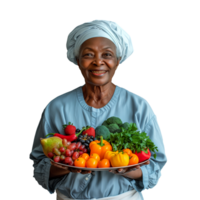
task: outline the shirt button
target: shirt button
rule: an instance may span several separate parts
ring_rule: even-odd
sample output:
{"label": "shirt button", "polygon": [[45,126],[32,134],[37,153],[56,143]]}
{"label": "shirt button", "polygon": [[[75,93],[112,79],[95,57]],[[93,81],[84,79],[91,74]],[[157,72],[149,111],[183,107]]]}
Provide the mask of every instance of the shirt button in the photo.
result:
{"label": "shirt button", "polygon": [[88,180],[88,177],[86,177],[85,180]]}

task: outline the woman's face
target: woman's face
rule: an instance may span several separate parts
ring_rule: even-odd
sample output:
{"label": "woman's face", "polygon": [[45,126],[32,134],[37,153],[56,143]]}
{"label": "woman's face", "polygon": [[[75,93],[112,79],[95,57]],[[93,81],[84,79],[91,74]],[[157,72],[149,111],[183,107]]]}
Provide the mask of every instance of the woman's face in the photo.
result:
{"label": "woman's face", "polygon": [[118,65],[119,65],[120,59],[117,59],[116,54],[116,48],[114,43],[108,39],[107,38],[99,37],[95,37],[97,38],[92,38],[87,40],[82,44],[80,49],[79,56],[77,59],[77,62],[86,82],[92,85],[99,86],[105,85],[106,84],[111,81],[116,69],[117,69]]}

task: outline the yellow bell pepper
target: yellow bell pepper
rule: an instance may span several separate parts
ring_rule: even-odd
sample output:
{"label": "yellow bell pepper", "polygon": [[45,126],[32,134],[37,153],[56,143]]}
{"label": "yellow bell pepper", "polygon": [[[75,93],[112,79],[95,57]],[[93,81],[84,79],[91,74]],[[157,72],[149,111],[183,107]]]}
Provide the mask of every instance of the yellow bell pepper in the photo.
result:
{"label": "yellow bell pepper", "polygon": [[90,155],[94,154],[92,153],[96,153],[100,156],[100,160],[102,160],[104,158],[104,154],[108,151],[111,151],[112,149],[112,147],[109,142],[108,142],[104,140],[103,139],[102,135],[100,141],[95,141],[91,142],[89,146],[90,148]]}
{"label": "yellow bell pepper", "polygon": [[110,160],[112,167],[116,167],[127,166],[129,163],[129,158],[128,154],[123,152],[118,152],[120,153],[117,153],[113,156],[111,156]]}
{"label": "yellow bell pepper", "polygon": [[110,158],[115,155],[118,151],[115,152],[111,151],[107,151],[104,156],[104,159],[108,159],[110,162]]}

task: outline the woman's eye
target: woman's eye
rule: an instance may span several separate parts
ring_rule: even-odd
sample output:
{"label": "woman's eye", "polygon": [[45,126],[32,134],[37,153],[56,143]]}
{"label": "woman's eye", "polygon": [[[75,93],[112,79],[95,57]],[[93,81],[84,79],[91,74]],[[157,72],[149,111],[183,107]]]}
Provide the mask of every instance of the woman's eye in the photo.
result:
{"label": "woman's eye", "polygon": [[90,53],[88,53],[83,56],[89,56],[90,57],[94,55]]}
{"label": "woman's eye", "polygon": [[107,57],[113,56],[111,55],[113,54],[108,53],[103,54]]}

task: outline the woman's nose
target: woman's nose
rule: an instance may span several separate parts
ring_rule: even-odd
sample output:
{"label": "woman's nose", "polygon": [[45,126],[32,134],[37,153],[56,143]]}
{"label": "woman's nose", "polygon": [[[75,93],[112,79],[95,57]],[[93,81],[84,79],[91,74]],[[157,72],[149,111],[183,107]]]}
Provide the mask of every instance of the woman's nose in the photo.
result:
{"label": "woman's nose", "polygon": [[98,66],[105,64],[104,63],[103,58],[99,57],[101,56],[96,56],[93,62],[93,64],[97,65]]}

